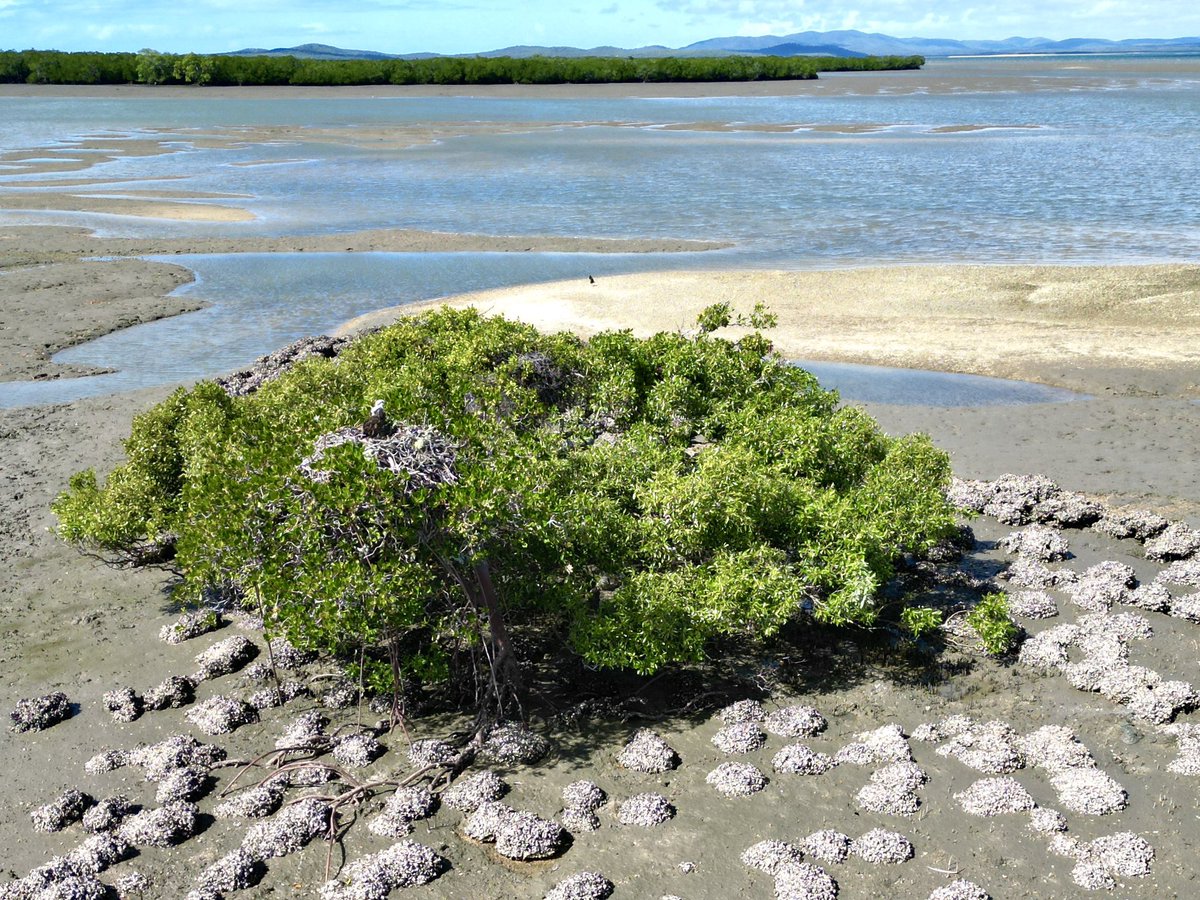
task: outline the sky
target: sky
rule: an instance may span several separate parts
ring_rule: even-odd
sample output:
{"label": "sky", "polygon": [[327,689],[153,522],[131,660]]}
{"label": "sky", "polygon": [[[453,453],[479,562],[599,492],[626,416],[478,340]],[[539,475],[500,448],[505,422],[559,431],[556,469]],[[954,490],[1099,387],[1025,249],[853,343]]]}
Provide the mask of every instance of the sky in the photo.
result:
{"label": "sky", "polygon": [[907,37],[998,39],[1010,37],[1091,38],[1179,37],[1200,35],[1200,3],[1190,0],[994,0],[978,6],[967,0],[595,0],[319,0],[0,0],[0,49],[135,51],[147,47],[164,52],[217,53],[249,47],[274,48],[316,43],[393,53],[473,53],[519,44],[588,47],[608,45],[630,48],[653,44],[680,47],[705,38],[851,29]]}

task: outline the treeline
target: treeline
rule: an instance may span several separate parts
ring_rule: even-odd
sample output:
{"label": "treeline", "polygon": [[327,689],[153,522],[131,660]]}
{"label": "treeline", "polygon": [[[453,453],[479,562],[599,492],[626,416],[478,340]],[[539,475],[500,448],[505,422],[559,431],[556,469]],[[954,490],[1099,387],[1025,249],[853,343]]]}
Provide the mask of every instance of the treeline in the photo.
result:
{"label": "treeline", "polygon": [[303,85],[308,86],[437,84],[442,85],[759,81],[816,78],[819,72],[873,71],[921,68],[923,56],[892,56],[859,58],[750,56],[665,58],[555,57],[440,57],[424,59],[324,60],[266,56],[176,55],[144,50],[138,53],[109,53],[42,51],[0,51],[0,83],[67,84],[176,84],[243,86]]}

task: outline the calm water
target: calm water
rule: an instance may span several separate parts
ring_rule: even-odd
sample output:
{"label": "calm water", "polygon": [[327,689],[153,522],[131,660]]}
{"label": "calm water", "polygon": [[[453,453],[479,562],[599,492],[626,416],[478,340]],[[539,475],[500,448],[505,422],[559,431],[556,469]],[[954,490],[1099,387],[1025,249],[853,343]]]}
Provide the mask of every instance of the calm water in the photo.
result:
{"label": "calm water", "polygon": [[[0,211],[0,223],[81,223],[109,234],[253,235],[338,232],[383,227],[483,233],[717,239],[736,244],[721,253],[573,261],[556,254],[407,257],[381,254],[312,258],[173,257],[201,274],[193,294],[218,304],[201,326],[158,323],[61,356],[123,369],[121,386],[211,374],[243,363],[278,344],[372,308],[470,289],[573,276],[579,271],[624,271],[687,266],[798,268],[917,262],[1104,262],[1195,261],[1200,237],[1200,59],[936,60],[920,72],[878,76],[828,76],[796,97],[524,100],[468,98],[214,100],[198,89],[193,97],[121,100],[0,98],[0,150],[44,148],[94,133],[179,137],[178,152],[113,160],[61,178],[136,179],[110,187],[243,193],[256,221],[236,224],[163,223],[126,217]],[[244,146],[195,147],[193,129],[224,137],[263,127],[277,129]],[[65,399],[70,384],[29,386],[40,397]],[[20,403],[15,386],[0,386],[0,404]],[[9,186],[35,177],[0,171]]]}
{"label": "calm water", "polygon": [[823,387],[837,389],[844,400],[887,404],[947,407],[969,407],[1070,402],[1087,396],[1067,390],[1034,383],[963,374],[915,370],[891,367],[807,360],[799,360],[794,363],[813,373]]}
{"label": "calm water", "polygon": [[[149,257],[190,266],[197,274],[197,282],[180,289],[179,293],[218,299],[204,310],[119,331],[55,355],[59,362],[120,369],[115,374],[56,381],[0,383],[0,405],[14,406],[49,403],[196,379],[236,369],[302,336],[324,333],[357,316],[375,309],[460,293],[545,280],[569,279],[645,270],[647,262],[641,255],[569,254],[441,253],[415,254],[389,253],[355,254],[283,253]],[[659,254],[651,261],[666,269],[686,264],[675,254]]]}

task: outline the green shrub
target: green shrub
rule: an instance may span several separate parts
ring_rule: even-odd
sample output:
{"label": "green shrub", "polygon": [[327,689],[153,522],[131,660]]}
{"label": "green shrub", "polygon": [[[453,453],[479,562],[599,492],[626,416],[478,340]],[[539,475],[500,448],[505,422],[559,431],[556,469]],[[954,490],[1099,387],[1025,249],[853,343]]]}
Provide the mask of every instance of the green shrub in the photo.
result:
{"label": "green shrub", "polygon": [[730,304],[722,302],[705,307],[698,316],[697,324],[700,331],[705,334],[710,334],[720,328],[732,325],[762,329],[774,328],[778,322],[777,316],[769,311],[764,303],[758,301],[750,315],[735,314]]}
{"label": "green shrub", "polygon": [[1006,595],[1000,592],[994,592],[983,597],[970,611],[966,617],[967,624],[973,629],[988,652],[995,655],[1002,655],[1012,649],[1019,634],[1019,629],[1010,617]]}
{"label": "green shrub", "polygon": [[[878,591],[901,553],[920,552],[952,531],[953,514],[941,495],[949,477],[947,458],[924,437],[888,438],[860,410],[842,409],[811,375],[771,354],[758,333],[733,342],[704,335],[604,333],[587,342],[468,311],[445,310],[417,316],[352,343],[337,360],[308,359],[248,397],[229,398],[213,383],[178,392],[134,422],[125,462],[100,486],[91,472],[78,475],[54,505],[62,538],[111,554],[128,554],[145,542],[174,540],[185,592],[232,584],[262,610],[269,627],[303,645],[335,652],[366,652],[375,678],[439,679],[489,660],[501,677],[481,679],[503,703],[504,684],[519,681],[511,629],[517,624],[555,633],[592,664],[651,672],[670,662],[699,659],[718,635],[767,637],[791,619],[869,626],[879,613]],[[380,398],[410,467],[384,468],[366,452],[359,426]],[[341,430],[358,437],[314,455],[314,442]]]}
{"label": "green shrub", "polygon": [[930,607],[907,607],[900,612],[900,626],[915,638],[919,638],[939,630],[943,621],[942,613],[937,609]]}

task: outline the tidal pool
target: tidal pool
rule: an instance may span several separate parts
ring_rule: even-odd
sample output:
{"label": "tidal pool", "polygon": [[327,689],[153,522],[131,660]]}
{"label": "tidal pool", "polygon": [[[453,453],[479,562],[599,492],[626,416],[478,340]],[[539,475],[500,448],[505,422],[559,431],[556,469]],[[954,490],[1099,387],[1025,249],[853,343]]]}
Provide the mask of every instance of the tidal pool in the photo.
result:
{"label": "tidal pool", "polygon": [[823,387],[837,390],[844,401],[916,406],[963,407],[1056,403],[1087,399],[1086,395],[1064,389],[1028,382],[965,374],[848,363],[796,360],[794,364],[811,372]]}

